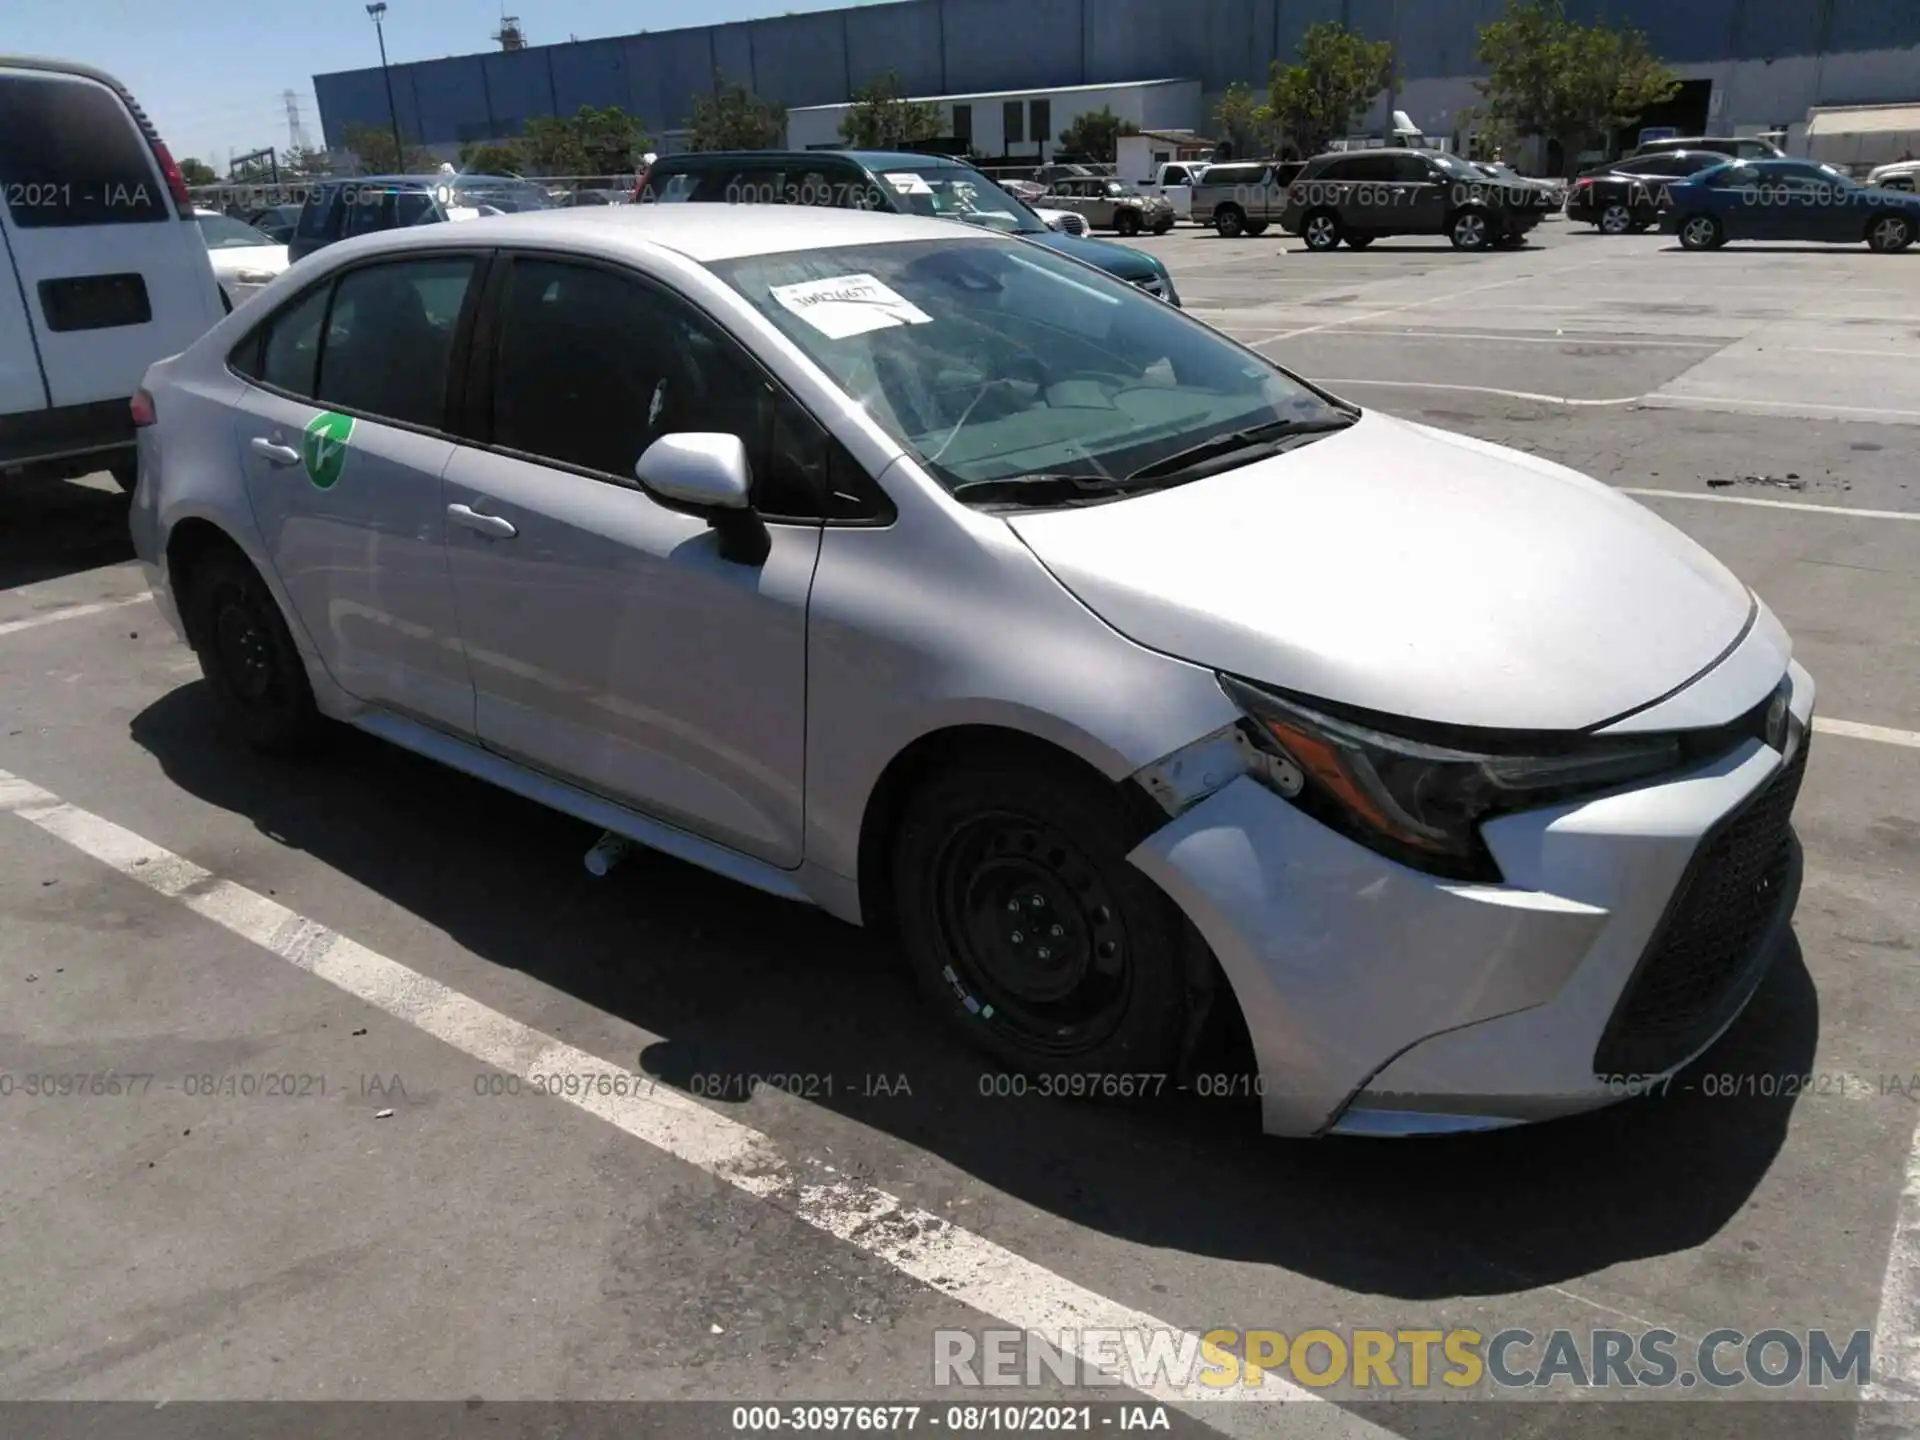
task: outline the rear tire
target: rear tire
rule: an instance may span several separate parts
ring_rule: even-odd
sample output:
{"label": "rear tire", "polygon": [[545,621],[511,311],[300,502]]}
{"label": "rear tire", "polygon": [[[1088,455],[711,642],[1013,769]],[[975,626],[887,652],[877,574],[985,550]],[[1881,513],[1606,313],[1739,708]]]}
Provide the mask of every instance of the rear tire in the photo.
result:
{"label": "rear tire", "polygon": [[1376,237],[1370,234],[1359,234],[1348,232],[1344,238],[1346,244],[1351,248],[1357,250],[1363,250],[1372,243]]}
{"label": "rear tire", "polygon": [[965,1039],[1012,1069],[1051,1074],[1173,1074],[1179,1069],[1190,1003],[1187,968],[1191,932],[1178,908],[1125,857],[1150,828],[1115,786],[1068,763],[1015,752],[972,756],[933,776],[911,797],[893,846],[893,895],[900,940],[919,982]]}
{"label": "rear tire", "polygon": [[322,726],[301,657],[275,599],[253,566],[236,550],[218,549],[199,558],[187,578],[183,618],[191,644],[227,723],[251,749],[264,754],[291,756],[311,751],[321,738]]}
{"label": "rear tire", "polygon": [[1214,224],[1218,234],[1225,239],[1237,238],[1246,231],[1246,218],[1244,212],[1236,205],[1228,204],[1218,208],[1215,213]]}
{"label": "rear tire", "polygon": [[1300,232],[1309,250],[1320,252],[1328,252],[1337,248],[1342,240],[1342,229],[1336,216],[1331,210],[1316,210],[1303,218]]}
{"label": "rear tire", "polygon": [[1631,212],[1628,206],[1618,201],[1605,206],[1601,211],[1595,223],[1600,232],[1607,235],[1618,235],[1628,233],[1633,225]]}
{"label": "rear tire", "polygon": [[1270,221],[1250,221],[1245,224],[1244,231],[1245,236],[1257,238],[1268,231]]}
{"label": "rear tire", "polygon": [[1718,248],[1725,243],[1725,229],[1716,217],[1702,214],[1689,217],[1680,224],[1678,233],[1682,247],[1691,250],[1708,250]]}
{"label": "rear tire", "polygon": [[1867,240],[1869,248],[1878,253],[1896,253],[1909,247],[1914,242],[1915,232],[1913,221],[1902,215],[1885,215],[1874,220],[1868,229]]}

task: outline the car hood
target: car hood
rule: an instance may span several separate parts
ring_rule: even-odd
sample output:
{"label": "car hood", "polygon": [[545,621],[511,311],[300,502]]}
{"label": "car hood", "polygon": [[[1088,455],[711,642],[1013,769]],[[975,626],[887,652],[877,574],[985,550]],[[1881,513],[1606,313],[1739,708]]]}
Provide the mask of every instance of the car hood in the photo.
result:
{"label": "car hood", "polygon": [[1123,246],[1085,237],[1074,236],[1051,230],[1041,232],[1023,233],[1023,237],[1100,268],[1122,279],[1134,282],[1158,276],[1161,272],[1159,265],[1145,253]]}
{"label": "car hood", "polygon": [[1413,719],[1492,728],[1576,730],[1606,722],[1672,692],[1722,659],[1751,623],[1757,603],[1740,581],[1704,549],[1633,500],[1567,468],[1487,443],[1368,412],[1356,425],[1266,460],[1155,493],[1084,508],[1011,515],[1008,523],[1062,585],[1121,634],[1151,649],[1297,693]]}

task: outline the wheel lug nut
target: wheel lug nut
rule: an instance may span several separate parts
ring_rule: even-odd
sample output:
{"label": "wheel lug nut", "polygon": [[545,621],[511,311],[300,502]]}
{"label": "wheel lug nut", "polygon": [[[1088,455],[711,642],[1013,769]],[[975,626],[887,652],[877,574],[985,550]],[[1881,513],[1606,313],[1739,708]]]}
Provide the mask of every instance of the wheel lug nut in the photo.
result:
{"label": "wheel lug nut", "polygon": [[1017,930],[1011,933],[1010,938],[1011,943],[1018,945],[1024,943],[1025,938],[1023,932]]}
{"label": "wheel lug nut", "polygon": [[1038,958],[1044,961],[1051,958],[1051,950],[1043,946],[1038,949],[1037,954]]}
{"label": "wheel lug nut", "polygon": [[1061,937],[1064,933],[1063,927],[1057,924],[1050,926],[1049,935],[1055,938]]}

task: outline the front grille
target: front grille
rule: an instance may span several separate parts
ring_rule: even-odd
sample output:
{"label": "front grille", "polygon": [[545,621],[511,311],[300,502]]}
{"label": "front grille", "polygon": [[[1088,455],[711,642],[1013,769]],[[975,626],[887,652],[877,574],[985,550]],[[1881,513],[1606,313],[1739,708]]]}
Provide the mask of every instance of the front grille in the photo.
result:
{"label": "front grille", "polygon": [[1084,236],[1088,230],[1084,218],[1077,214],[1069,213],[1064,215],[1059,222],[1059,228],[1065,233],[1077,236]]}
{"label": "front grille", "polygon": [[1804,733],[1793,757],[1765,787],[1709,834],[1686,872],[1649,947],[1626,988],[1596,1052],[1593,1069],[1603,1075],[1649,1075],[1673,1068],[1705,1044],[1755,988],[1768,956],[1759,948],[1780,907],[1792,864],[1791,813],[1804,777],[1810,737]]}

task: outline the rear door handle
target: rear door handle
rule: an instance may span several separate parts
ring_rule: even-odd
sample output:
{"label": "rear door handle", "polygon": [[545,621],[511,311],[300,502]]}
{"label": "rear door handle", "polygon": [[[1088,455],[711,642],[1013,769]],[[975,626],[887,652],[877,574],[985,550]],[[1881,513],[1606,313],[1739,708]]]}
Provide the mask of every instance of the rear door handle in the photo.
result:
{"label": "rear door handle", "polygon": [[274,442],[264,437],[253,437],[250,443],[252,451],[276,465],[287,466],[300,463],[301,455],[299,451],[291,447]]}
{"label": "rear door handle", "polygon": [[453,522],[482,535],[492,538],[511,538],[517,535],[517,528],[509,521],[502,517],[481,513],[464,504],[453,504],[448,507],[448,516]]}

